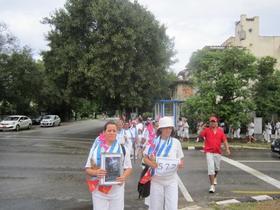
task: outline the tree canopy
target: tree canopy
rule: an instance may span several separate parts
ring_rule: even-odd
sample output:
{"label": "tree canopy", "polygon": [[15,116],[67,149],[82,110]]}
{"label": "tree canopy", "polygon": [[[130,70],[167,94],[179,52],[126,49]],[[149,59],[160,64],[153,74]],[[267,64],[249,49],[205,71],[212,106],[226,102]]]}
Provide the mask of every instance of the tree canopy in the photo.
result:
{"label": "tree canopy", "polygon": [[152,14],[136,2],[132,3],[127,0],[68,0],[64,8],[58,10],[48,18],[43,19],[45,24],[50,24],[52,29],[47,36],[49,43],[50,50],[43,53],[47,75],[57,88],[59,97],[63,106],[63,110],[69,111],[76,108],[77,101],[86,99],[90,101],[95,101],[103,109],[116,109],[125,110],[137,107],[141,109],[150,108],[155,100],[165,96],[169,93],[168,87],[163,85],[168,84],[168,79],[173,78],[167,70],[172,61],[171,58],[173,54],[173,43],[166,34],[166,30],[164,26],[159,23]]}
{"label": "tree canopy", "polygon": [[255,107],[252,98],[252,86],[257,77],[256,64],[256,58],[244,49],[234,48],[227,48],[222,50],[218,49],[205,48],[194,53],[191,58],[188,67],[196,90],[196,95],[188,99],[187,100],[184,106],[184,113],[188,116],[200,120],[206,121],[210,115],[216,115],[230,124],[233,124],[237,122],[246,122],[250,112],[254,111]]}

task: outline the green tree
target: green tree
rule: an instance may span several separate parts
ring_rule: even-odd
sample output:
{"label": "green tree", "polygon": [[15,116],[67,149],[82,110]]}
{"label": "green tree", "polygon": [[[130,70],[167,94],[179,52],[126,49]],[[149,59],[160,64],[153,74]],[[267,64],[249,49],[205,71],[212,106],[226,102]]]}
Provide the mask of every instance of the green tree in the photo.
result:
{"label": "green tree", "polygon": [[185,115],[193,119],[206,121],[210,115],[215,115],[223,119],[227,123],[233,125],[236,121],[243,122],[248,121],[249,113],[253,111],[255,107],[252,98],[252,85],[256,78],[256,72],[255,57],[243,49],[233,48],[227,48],[222,50],[218,50],[209,48],[205,48],[198,51],[193,54],[188,65],[192,79],[192,81],[197,91],[196,95],[187,100],[184,105],[184,111]]}
{"label": "green tree", "polygon": [[65,5],[65,8],[58,10],[49,18],[45,18],[44,23],[52,25],[52,29],[46,37],[49,42],[50,50],[43,53],[47,73],[58,89],[61,100],[61,105],[62,109],[69,113],[78,98],[83,98],[90,101],[94,101],[104,110],[125,109],[151,107],[155,99],[162,97],[166,94],[161,85],[169,82],[165,82],[169,78],[167,69],[171,63],[171,58],[173,54],[173,43],[168,37],[165,32],[165,27],[159,24],[153,15],[136,2],[132,3],[127,0],[68,0]]}
{"label": "green tree", "polygon": [[15,51],[10,54],[0,53],[0,85],[1,91],[0,112],[3,114],[30,114],[34,111],[33,106],[36,101],[36,97],[37,91],[34,90],[40,90],[41,84],[41,75],[37,68],[36,64],[31,55],[31,51],[27,48],[22,48],[24,49]]}
{"label": "green tree", "polygon": [[271,120],[272,114],[276,114],[280,115],[280,106],[279,108],[280,100],[280,73],[275,68],[277,61],[276,59],[268,56],[261,58],[258,62],[257,72],[258,74],[258,80],[255,85],[255,93],[254,97],[257,109],[256,110],[256,114],[259,116],[264,117],[265,120]]}

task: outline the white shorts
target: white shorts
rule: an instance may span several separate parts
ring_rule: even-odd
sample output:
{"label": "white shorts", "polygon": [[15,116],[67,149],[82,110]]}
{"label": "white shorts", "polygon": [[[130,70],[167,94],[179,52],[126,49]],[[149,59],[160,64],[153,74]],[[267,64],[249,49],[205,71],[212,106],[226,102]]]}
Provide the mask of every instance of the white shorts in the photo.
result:
{"label": "white shorts", "polygon": [[208,170],[208,175],[215,175],[215,171],[219,171],[220,170],[221,154],[213,153],[206,153],[207,164]]}

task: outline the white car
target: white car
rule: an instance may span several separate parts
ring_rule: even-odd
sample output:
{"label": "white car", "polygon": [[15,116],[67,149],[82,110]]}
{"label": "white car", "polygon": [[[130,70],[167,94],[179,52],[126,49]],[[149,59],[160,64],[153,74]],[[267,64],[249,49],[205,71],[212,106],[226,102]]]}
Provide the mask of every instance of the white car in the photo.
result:
{"label": "white car", "polygon": [[21,115],[12,115],[3,119],[0,123],[0,130],[4,131],[5,130],[14,130],[19,131],[21,129],[30,129],[32,125],[32,121],[29,117]]}
{"label": "white car", "polygon": [[58,126],[60,125],[61,121],[60,117],[57,115],[45,115],[41,121],[40,124],[41,127],[45,127]]}

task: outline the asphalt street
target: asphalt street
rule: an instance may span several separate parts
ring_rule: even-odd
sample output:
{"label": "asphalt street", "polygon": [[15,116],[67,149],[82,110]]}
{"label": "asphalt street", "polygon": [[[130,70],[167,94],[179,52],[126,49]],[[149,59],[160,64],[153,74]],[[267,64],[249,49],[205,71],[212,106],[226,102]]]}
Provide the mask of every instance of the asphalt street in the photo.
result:
{"label": "asphalt street", "polygon": [[[92,209],[91,198],[86,185],[86,177],[83,168],[91,146],[92,140],[97,136],[105,122],[101,120],[90,120],[71,123],[65,123],[58,127],[50,128],[46,128],[34,127],[33,129],[19,132],[0,132],[0,210],[28,210],[32,209],[40,210],[55,209],[70,210],[74,209],[81,210]],[[206,207],[212,202],[234,198],[241,198],[249,195],[261,193],[272,194],[280,194],[280,187],[276,184],[280,183],[280,161],[279,157],[268,150],[233,150],[229,160],[225,158],[222,162],[222,169],[219,175],[215,194],[208,194],[209,187],[205,159],[203,152],[196,150],[185,150],[185,168],[179,172],[179,176],[191,198],[193,202],[187,201],[181,191],[179,197],[179,208],[196,205]],[[134,169],[133,174],[126,183],[125,204],[125,209],[147,209],[143,200],[138,200],[137,188],[137,184],[141,170],[140,162],[138,159],[133,165]]]}

